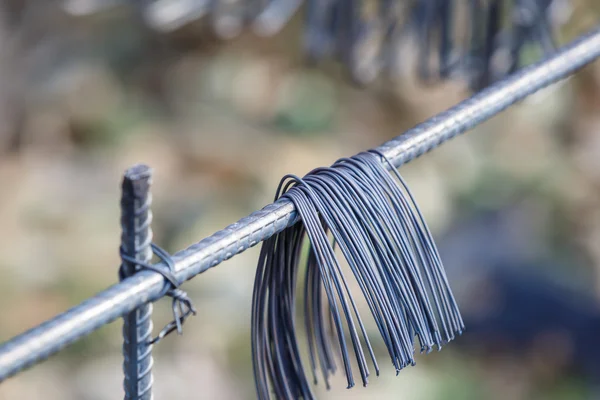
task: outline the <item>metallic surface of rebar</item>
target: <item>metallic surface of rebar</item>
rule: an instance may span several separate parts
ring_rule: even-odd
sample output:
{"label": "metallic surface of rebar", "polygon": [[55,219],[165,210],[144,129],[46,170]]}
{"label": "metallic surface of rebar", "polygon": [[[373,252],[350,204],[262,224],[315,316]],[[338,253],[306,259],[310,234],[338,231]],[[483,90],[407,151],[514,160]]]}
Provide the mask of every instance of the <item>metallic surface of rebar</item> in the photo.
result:
{"label": "metallic surface of rebar", "polygon": [[[138,164],[128,169],[125,173],[122,185],[121,212],[121,225],[122,229],[121,244],[121,253],[125,256],[144,262],[150,262],[152,258],[151,244],[152,240],[152,232],[151,228],[152,214],[150,209],[152,198],[150,191],[152,180],[152,170],[146,165]],[[152,310],[152,303],[145,303],[124,316],[123,335],[123,362],[125,400],[152,400],[152,371],[153,364],[151,338],[153,325],[151,320]],[[121,280],[125,279],[139,272],[140,266],[123,259],[119,275]]]}
{"label": "metallic surface of rebar", "polygon": [[[377,148],[394,163],[397,167],[425,153],[459,134],[463,133],[537,91],[568,76],[600,56],[600,29],[596,28],[545,60],[524,69],[397,137]],[[159,274],[148,271],[141,271],[65,312],[4,343],[0,348],[0,381],[53,354],[70,343],[146,303],[157,299],[164,293],[165,279]],[[174,255],[176,263],[176,276],[181,281],[187,280],[281,231],[295,222],[297,217],[293,205],[288,201],[281,200],[271,204],[205,239]]]}

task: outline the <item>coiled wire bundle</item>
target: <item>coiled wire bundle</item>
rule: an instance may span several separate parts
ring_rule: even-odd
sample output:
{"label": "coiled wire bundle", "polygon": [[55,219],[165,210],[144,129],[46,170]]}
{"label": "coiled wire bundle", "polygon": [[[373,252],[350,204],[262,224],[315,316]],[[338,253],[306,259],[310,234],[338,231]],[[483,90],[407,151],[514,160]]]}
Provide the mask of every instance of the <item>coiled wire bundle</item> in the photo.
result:
{"label": "coiled wire bundle", "polygon": [[[435,346],[439,349],[463,331],[464,325],[430,232],[406,184],[396,170],[392,168],[396,181],[384,168],[380,161],[384,156],[373,151],[340,160],[331,167],[316,169],[302,179],[292,175],[283,177],[275,198],[284,197],[293,202],[302,221],[266,241],[262,247],[257,270],[252,303],[252,352],[258,399],[269,399],[271,390],[277,399],[314,399],[300,351],[295,313],[297,298],[303,297],[304,321],[312,380],[317,384],[319,368],[328,388],[330,376],[337,370],[335,354],[339,353],[349,388],[355,385],[348,346],[352,346],[363,385],[367,385],[370,372],[366,357],[371,359],[375,372],[379,375],[379,365],[351,289],[351,283],[335,254],[335,246],[339,247],[365,300],[397,372],[409,365],[414,365],[415,337],[420,351],[428,354]],[[303,247],[306,236],[309,240],[308,257],[303,255]],[[298,285],[304,285],[300,295]]]}

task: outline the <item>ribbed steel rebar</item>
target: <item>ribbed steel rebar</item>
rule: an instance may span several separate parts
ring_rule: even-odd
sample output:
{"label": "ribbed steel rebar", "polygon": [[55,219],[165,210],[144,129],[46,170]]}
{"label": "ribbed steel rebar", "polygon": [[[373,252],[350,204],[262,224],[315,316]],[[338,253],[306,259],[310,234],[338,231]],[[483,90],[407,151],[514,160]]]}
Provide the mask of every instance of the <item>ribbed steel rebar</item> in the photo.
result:
{"label": "ribbed steel rebar", "polygon": [[[132,167],[125,172],[122,185],[121,214],[122,235],[121,240],[121,251],[123,255],[146,263],[151,261],[152,257],[151,243],[153,238],[151,229],[152,213],[150,209],[152,197],[150,191],[152,176],[152,171],[148,166],[140,164]],[[151,320],[152,310],[152,303],[146,303],[124,316],[123,335],[123,346],[124,364],[123,362],[125,400],[151,400],[153,379],[152,372],[152,345],[148,343],[151,339],[153,325]],[[122,259],[120,278],[125,279],[139,272],[139,266]]]}
{"label": "ribbed steel rebar", "polygon": [[[453,137],[470,129],[535,92],[569,75],[600,56],[600,29],[595,29],[543,61],[533,65],[498,83],[381,146],[377,150],[385,154],[397,167],[425,153]],[[0,381],[45,358],[69,344],[138,307],[161,296],[165,285],[164,277],[150,271],[141,271],[52,319],[4,343],[0,348]],[[292,203],[283,200],[275,202],[203,240],[174,255],[177,278],[181,281],[187,280],[281,231],[296,221],[297,216]]]}

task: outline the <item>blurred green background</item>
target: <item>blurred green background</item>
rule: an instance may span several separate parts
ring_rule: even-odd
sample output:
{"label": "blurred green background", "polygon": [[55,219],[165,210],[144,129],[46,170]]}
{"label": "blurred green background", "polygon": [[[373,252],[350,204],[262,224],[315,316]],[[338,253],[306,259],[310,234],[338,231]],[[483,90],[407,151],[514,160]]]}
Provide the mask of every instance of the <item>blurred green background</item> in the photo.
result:
{"label": "blurred green background", "polygon": [[[120,181],[125,168],[141,161],[154,167],[154,241],[174,253],[272,201],[278,180],[287,173],[301,174],[342,157],[376,146],[470,95],[458,82],[422,85],[409,72],[360,88],[350,83],[334,62],[308,68],[300,50],[301,17],[272,39],[244,33],[230,40],[219,40],[198,23],[168,33],[148,28],[133,10],[118,3],[96,10],[94,1],[8,0],[0,4],[0,305],[0,339],[4,341],[117,282]],[[345,389],[343,377],[338,377],[331,392],[318,388],[321,399],[600,399],[600,351],[597,344],[600,325],[600,63],[592,64],[564,83],[541,92],[462,137],[401,168],[434,233],[466,319],[468,332],[443,351],[418,358],[418,365],[396,375],[390,366],[366,388]],[[183,285],[200,311],[186,324],[184,336],[172,335],[155,348],[155,399],[255,399],[249,345],[250,301],[258,246]],[[0,399],[95,400],[122,398],[121,321],[103,328],[45,362],[0,385]],[[597,1],[573,0],[569,22],[560,33],[562,44],[594,26],[599,19]],[[170,320],[168,300],[155,304],[155,327]],[[413,58],[406,50],[407,72]]]}

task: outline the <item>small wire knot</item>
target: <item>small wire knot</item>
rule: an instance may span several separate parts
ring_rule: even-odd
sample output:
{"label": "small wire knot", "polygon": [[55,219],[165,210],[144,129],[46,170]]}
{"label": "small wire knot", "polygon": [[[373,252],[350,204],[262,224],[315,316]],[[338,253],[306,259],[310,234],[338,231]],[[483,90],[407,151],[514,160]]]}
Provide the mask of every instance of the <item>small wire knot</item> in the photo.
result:
{"label": "small wire knot", "polygon": [[[122,246],[120,249],[120,254],[122,261],[133,264],[162,275],[169,284],[163,296],[168,296],[172,298],[173,321],[166,324],[156,337],[152,339],[147,343],[150,345],[160,342],[165,337],[176,330],[179,335],[183,334],[183,325],[187,318],[192,315],[196,315],[196,310],[191,300],[186,292],[180,288],[180,284],[174,274],[175,268],[175,263],[170,254],[152,242],[151,247],[153,254],[166,263],[169,268],[166,270],[136,259],[126,254]],[[119,277],[122,281],[126,276],[124,272],[122,264],[119,270]]]}

